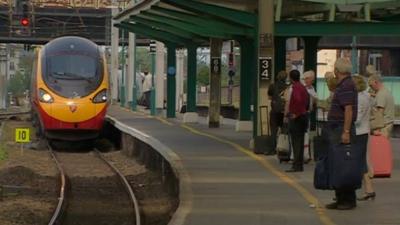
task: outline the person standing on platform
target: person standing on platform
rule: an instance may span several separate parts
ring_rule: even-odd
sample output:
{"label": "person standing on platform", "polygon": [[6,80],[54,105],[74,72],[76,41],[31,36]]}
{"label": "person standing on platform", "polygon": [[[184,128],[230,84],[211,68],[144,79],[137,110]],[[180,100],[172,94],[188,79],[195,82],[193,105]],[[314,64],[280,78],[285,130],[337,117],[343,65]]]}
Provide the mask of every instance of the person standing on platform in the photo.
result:
{"label": "person standing on platform", "polygon": [[[372,92],[371,96],[375,98],[372,102],[373,102],[371,113],[371,117],[370,128],[372,135],[382,135],[389,139],[393,128],[394,116],[395,108],[393,95],[384,87],[381,76],[375,74],[370,76],[368,82]],[[357,200],[361,201],[372,199],[376,198],[376,194],[373,189],[371,180],[370,175],[368,172],[364,174],[364,179],[365,191],[364,195]]]}
{"label": "person standing on platform", "polygon": [[303,157],[304,151],[304,135],[307,129],[307,115],[309,104],[309,96],[307,91],[305,87],[301,84],[300,79],[300,72],[297,70],[292,70],[289,74],[290,79],[292,83],[291,87],[288,94],[289,98],[285,108],[285,119],[289,124],[289,131],[294,157],[292,167],[285,172],[299,172],[303,171],[303,167],[304,161]]}
{"label": "person standing on platform", "polygon": [[364,174],[363,178],[365,191],[366,195],[357,200],[367,200],[371,196],[375,196],[375,193],[373,189],[371,180],[369,178],[367,156],[368,136],[370,132],[370,98],[365,80],[362,76],[357,75],[352,77],[356,87],[358,94],[357,120],[355,121],[356,135],[356,139],[357,143],[362,151],[363,163],[363,170]]}
{"label": "person standing on platform", "polygon": [[[350,144],[350,141],[355,139],[355,129],[354,122],[356,121],[357,113],[357,104],[358,97],[355,85],[351,78],[352,64],[348,59],[340,58],[335,61],[334,70],[335,75],[338,80],[338,84],[335,90],[330,109],[328,113],[328,120],[326,125],[324,128],[328,134],[327,137],[328,145],[328,161],[332,162],[333,150],[338,146],[342,144]],[[336,201],[325,206],[328,209],[350,210],[356,207],[356,188],[348,188],[344,189],[335,189]],[[334,171],[336,168],[330,168],[329,171]]]}
{"label": "person standing on platform", "polygon": [[143,93],[145,100],[145,104],[146,108],[144,109],[149,109],[151,104],[150,103],[151,90],[152,84],[152,76],[146,69],[143,74],[143,85],[142,87]]}
{"label": "person standing on platform", "polygon": [[278,128],[282,128],[284,115],[285,105],[284,93],[288,86],[286,83],[287,75],[286,71],[280,71],[277,75],[276,82],[270,85],[268,89],[268,95],[271,102],[271,107],[269,120],[271,130],[271,134],[273,141],[272,145],[272,149],[270,149],[263,154],[268,155],[272,155],[276,154],[277,136]]}
{"label": "person standing on platform", "polygon": [[315,80],[315,74],[313,70],[308,70],[310,71],[306,71],[303,76],[304,78],[304,85],[306,88],[310,96],[310,105],[309,110],[310,112],[314,110],[315,108],[316,103],[318,99],[317,93],[313,85],[313,84]]}
{"label": "person standing on platform", "polygon": [[312,127],[311,126],[311,117],[313,113],[316,109],[316,107],[318,99],[317,93],[313,85],[313,84],[315,80],[315,73],[312,69],[308,71],[304,72],[303,76],[304,80],[304,85],[309,95],[309,104],[307,120],[308,121],[308,125],[305,137],[304,156],[305,163],[306,163],[310,162],[312,157],[311,155],[309,139],[310,131]]}
{"label": "person standing on platform", "polygon": [[372,111],[374,115],[379,117],[383,117],[383,124],[374,126],[375,125],[371,124],[372,134],[375,135],[383,135],[388,138],[390,138],[392,130],[393,130],[393,126],[395,111],[394,98],[390,91],[386,89],[383,83],[381,76],[377,75],[371,75],[368,82],[372,90],[375,91],[375,99]]}

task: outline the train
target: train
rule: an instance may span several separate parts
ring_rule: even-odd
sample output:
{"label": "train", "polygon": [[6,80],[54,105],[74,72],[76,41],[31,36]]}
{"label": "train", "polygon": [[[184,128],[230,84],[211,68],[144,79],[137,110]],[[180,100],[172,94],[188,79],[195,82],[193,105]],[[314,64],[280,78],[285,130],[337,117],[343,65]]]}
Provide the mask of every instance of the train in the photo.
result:
{"label": "train", "polygon": [[35,49],[34,58],[32,69],[31,92],[32,120],[38,136],[51,140],[58,140],[73,141],[88,140],[97,138],[101,132],[104,122],[106,113],[109,103],[109,78],[107,65],[104,53],[98,45],[86,38],[74,36],[64,36],[52,40],[40,48]]}

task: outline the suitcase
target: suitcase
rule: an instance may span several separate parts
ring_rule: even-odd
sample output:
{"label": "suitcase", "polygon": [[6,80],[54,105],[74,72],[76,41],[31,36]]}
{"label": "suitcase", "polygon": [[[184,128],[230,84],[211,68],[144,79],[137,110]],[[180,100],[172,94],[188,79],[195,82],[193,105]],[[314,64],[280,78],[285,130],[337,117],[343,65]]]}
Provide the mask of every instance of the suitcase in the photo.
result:
{"label": "suitcase", "polygon": [[332,188],[330,184],[329,175],[329,164],[328,157],[326,156],[319,158],[317,162],[316,163],[314,170],[314,177],[313,181],[314,187],[315,189],[324,190],[332,190]]}
{"label": "suitcase", "polygon": [[261,106],[259,107],[260,113],[261,115],[263,111],[263,109],[265,109],[267,124],[267,134],[263,134],[264,129],[263,128],[262,116],[260,117],[261,123],[260,122],[261,135],[255,137],[255,140],[253,152],[256,154],[262,154],[264,153],[273,151],[273,144],[274,140],[270,133],[269,117],[268,106]]}
{"label": "suitcase", "polygon": [[[314,161],[317,161],[322,157],[326,155],[327,151],[326,151],[328,144],[323,134],[322,122],[318,122],[318,119],[317,122],[316,136],[313,137],[313,149],[312,153]],[[323,111],[323,121],[325,121],[325,111]]]}
{"label": "suitcase", "polygon": [[392,148],[389,139],[384,136],[379,136],[371,135],[369,142],[369,161],[374,177],[390,177],[392,172],[393,164]]}

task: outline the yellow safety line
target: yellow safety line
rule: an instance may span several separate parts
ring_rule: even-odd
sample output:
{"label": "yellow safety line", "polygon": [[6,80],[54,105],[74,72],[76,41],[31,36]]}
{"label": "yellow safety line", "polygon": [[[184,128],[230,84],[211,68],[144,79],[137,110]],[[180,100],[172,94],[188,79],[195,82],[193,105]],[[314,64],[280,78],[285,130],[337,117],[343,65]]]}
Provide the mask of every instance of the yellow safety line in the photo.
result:
{"label": "yellow safety line", "polygon": [[167,120],[161,117],[157,117],[159,116],[155,117],[154,118],[165,124],[166,124],[170,126],[174,126],[175,125],[171,122],[170,122]]}
{"label": "yellow safety line", "polygon": [[181,127],[186,129],[195,134],[208,137],[223,143],[230,145],[239,151],[246,154],[260,163],[264,167],[283,181],[298,191],[308,203],[315,205],[315,210],[319,217],[321,221],[324,225],[336,225],[326,213],[325,209],[320,206],[318,199],[305,188],[295,180],[289,176],[284,173],[282,173],[279,169],[274,166],[263,157],[254,154],[251,150],[247,149],[236,143],[221,138],[195,129],[187,125],[181,125]]}
{"label": "yellow safety line", "polygon": [[161,122],[162,123],[163,123],[170,126],[174,126],[174,124],[170,122],[169,121],[162,118],[163,117],[153,116],[149,115],[142,111],[134,111],[126,109],[126,111],[131,112],[138,115],[146,116],[146,117],[151,119],[155,119]]}

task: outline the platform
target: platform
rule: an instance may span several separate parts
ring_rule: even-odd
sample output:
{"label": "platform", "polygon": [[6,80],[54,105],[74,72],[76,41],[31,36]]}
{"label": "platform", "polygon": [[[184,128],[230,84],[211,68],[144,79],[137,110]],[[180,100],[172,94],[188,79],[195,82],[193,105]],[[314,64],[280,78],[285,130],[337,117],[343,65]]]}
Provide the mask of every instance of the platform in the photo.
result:
{"label": "platform", "polygon": [[[348,211],[327,210],[322,206],[331,202],[334,195],[332,191],[323,191],[315,190],[312,184],[314,163],[305,165],[305,172],[288,174],[283,171],[291,166],[287,164],[280,164],[275,156],[256,155],[247,147],[251,136],[251,132],[235,132],[234,121],[225,120],[220,128],[208,128],[205,122],[205,118],[200,117],[199,123],[187,125],[183,124],[181,119],[163,119],[159,117],[152,117],[145,112],[134,112],[115,106],[111,106],[108,113],[110,119],[131,128],[132,135],[144,135],[147,142],[156,142],[162,151],[169,151],[180,165],[177,169],[187,177],[180,188],[185,194],[181,200],[184,204],[180,205],[169,225],[279,225],[314,225],[318,224],[331,225],[357,225],[361,224],[376,225],[400,224],[400,215],[397,211],[400,207],[400,178],[399,153],[400,139],[392,139],[395,159],[395,167],[391,178],[373,179],[374,185],[377,196],[375,201],[359,202],[356,209]],[[360,189],[358,194],[362,193]]]}

